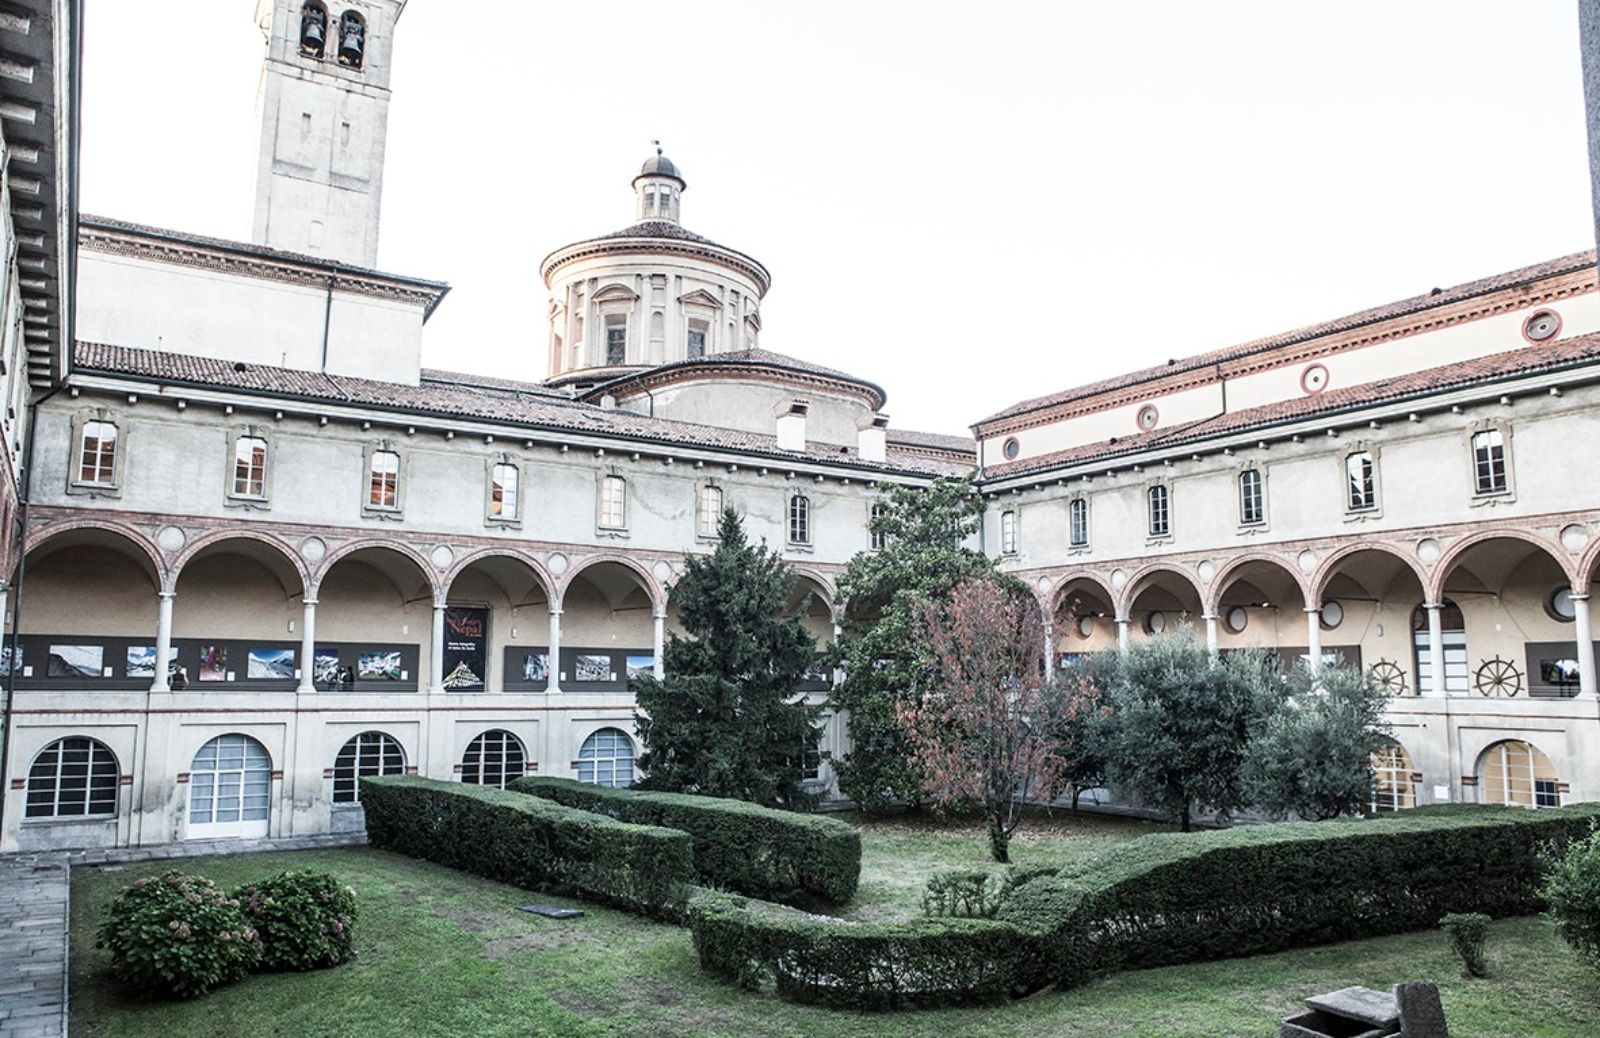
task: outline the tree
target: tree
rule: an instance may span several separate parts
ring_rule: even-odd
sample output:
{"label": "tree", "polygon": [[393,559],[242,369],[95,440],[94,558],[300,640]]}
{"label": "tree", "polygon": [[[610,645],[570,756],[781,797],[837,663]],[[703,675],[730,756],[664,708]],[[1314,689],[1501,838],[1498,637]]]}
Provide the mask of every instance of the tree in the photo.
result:
{"label": "tree", "polygon": [[894,487],[888,490],[871,522],[872,533],[884,541],[883,549],[856,554],[838,583],[845,606],[841,634],[832,651],[832,661],[846,676],[831,698],[835,709],[845,711],[852,750],[834,763],[841,791],[870,812],[901,801],[915,807],[924,789],[923,777],[909,759],[896,715],[897,703],[914,698],[927,683],[931,654],[916,636],[921,610],[929,603],[943,601],[964,578],[995,573],[993,561],[967,544],[976,532],[983,506],[969,479],[938,479],[926,488]]}
{"label": "tree", "polygon": [[919,633],[933,660],[932,678],[921,698],[898,701],[895,716],[906,740],[912,765],[924,776],[925,792],[941,803],[975,803],[981,807],[987,824],[991,852],[997,862],[1008,862],[1008,841],[1021,819],[1020,809],[1041,791],[1054,791],[1066,766],[1059,733],[1074,701],[1061,693],[1072,684],[1051,685],[1044,655],[1044,631],[1039,608],[1029,593],[986,578],[969,578],[954,589],[947,603],[925,603],[919,618]]}
{"label": "tree", "polygon": [[1126,653],[1101,653],[1092,667],[1111,712],[1105,747],[1108,778],[1118,788],[1178,817],[1183,831],[1190,831],[1193,808],[1201,805],[1226,815],[1248,803],[1243,775],[1254,727],[1274,708],[1273,698],[1281,695],[1281,682],[1275,679],[1276,664],[1259,652],[1241,651],[1214,660],[1203,641],[1189,628],[1132,643]]}
{"label": "tree", "polygon": [[1107,750],[1113,715],[1102,683],[1096,681],[1086,666],[1079,664],[1057,673],[1054,679],[1060,694],[1074,700],[1074,708],[1057,719],[1057,735],[1065,764],[1059,780],[1071,796],[1071,809],[1076,815],[1082,792],[1106,786],[1108,769]]}
{"label": "tree", "polygon": [[1266,717],[1252,740],[1245,778],[1246,790],[1255,806],[1277,817],[1292,813],[1306,819],[1326,820],[1361,812],[1371,800],[1373,779],[1371,757],[1389,731],[1383,715],[1389,697],[1385,689],[1374,685],[1360,668],[1325,664],[1314,674],[1302,663],[1286,678],[1286,697],[1275,712]]}
{"label": "tree", "polygon": [[728,508],[720,518],[718,547],[709,557],[688,559],[684,575],[671,587],[670,598],[689,637],[670,636],[664,652],[665,679],[646,676],[629,680],[639,709],[634,719],[644,747],[640,760],[647,788],[736,798],[773,806],[805,807],[815,799],[802,788],[804,756],[817,747],[820,708],[807,706],[794,690],[813,662],[816,646],[797,614],[783,615],[795,586],[795,575],[775,551],[748,543],[739,514]]}

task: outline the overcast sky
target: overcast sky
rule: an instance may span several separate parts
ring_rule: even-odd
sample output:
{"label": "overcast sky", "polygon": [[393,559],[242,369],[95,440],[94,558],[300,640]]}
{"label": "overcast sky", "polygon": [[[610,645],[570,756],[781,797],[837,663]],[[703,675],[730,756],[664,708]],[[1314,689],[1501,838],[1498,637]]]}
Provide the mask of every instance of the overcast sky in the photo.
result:
{"label": "overcast sky", "polygon": [[[762,345],[881,382],[895,426],[952,432],[1026,397],[1301,325],[1593,246],[1575,6],[1570,0],[1348,0],[1335,4],[1118,0],[1059,2],[640,3],[411,0],[397,31],[379,266],[455,286],[425,330],[424,364],[535,380],[545,375],[547,328],[539,259],[560,245],[632,223],[631,177],[657,137],[686,176],[685,226],[759,258],[775,275],[763,309]],[[263,45],[250,0],[86,0],[82,210],[234,239],[250,236],[258,130],[254,105]]]}

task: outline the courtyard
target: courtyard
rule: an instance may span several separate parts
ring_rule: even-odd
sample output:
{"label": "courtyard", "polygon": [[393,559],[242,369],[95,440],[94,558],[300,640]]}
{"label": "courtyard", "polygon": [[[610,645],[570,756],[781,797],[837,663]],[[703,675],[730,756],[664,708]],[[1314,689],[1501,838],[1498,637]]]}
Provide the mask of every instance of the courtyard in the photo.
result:
{"label": "courtyard", "polygon": [[[1384,988],[1401,979],[1437,979],[1455,1034],[1555,1038],[1592,1034],[1600,996],[1583,966],[1541,918],[1506,919],[1491,928],[1489,978],[1465,981],[1441,933],[1424,932],[1251,958],[1118,974],[1070,991],[1046,990],[1019,1002],[989,1009],[865,1014],[796,1006],[724,984],[700,970],[686,929],[584,903],[582,918],[556,923],[515,910],[534,897],[522,890],[373,848],[352,848],[163,861],[75,870],[71,889],[71,1022],[74,1034],[95,1036],[372,1035],[772,1035],[776,1036],[945,1035],[1225,1036],[1268,1033],[1308,995],[1356,984]],[[259,975],[191,1002],[155,1001],[129,992],[108,975],[93,934],[110,900],[123,886],[175,866],[231,886],[290,868],[324,869],[355,888],[359,896],[358,959],[342,967],[305,974]],[[842,914],[881,920],[916,917],[922,881],[936,869],[985,866],[982,824],[960,819],[933,823],[898,820],[864,825],[861,891]],[[1104,816],[1073,817],[1060,813],[1032,824],[1014,846],[1018,864],[1061,863],[1160,828],[1149,823]]]}

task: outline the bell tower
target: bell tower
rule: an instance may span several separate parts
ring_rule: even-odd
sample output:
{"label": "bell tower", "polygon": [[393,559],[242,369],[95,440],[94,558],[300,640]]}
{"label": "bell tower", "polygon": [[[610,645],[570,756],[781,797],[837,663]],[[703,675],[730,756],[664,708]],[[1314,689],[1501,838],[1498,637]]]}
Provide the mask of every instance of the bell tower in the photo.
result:
{"label": "bell tower", "polygon": [[259,94],[261,125],[253,236],[255,243],[371,268],[376,265],[393,33],[407,0],[257,0],[256,17],[266,37],[267,47]]}

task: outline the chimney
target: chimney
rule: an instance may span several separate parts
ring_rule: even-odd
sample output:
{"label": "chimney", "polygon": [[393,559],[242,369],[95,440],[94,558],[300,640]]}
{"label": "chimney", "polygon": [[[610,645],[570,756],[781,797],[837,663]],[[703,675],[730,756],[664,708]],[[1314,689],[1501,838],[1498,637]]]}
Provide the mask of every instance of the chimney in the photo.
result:
{"label": "chimney", "polygon": [[858,454],[863,461],[882,462],[886,460],[886,440],[889,417],[884,414],[876,414],[869,424],[860,429],[858,437]]}
{"label": "chimney", "polygon": [[776,421],[776,436],[779,449],[791,451],[802,451],[806,449],[806,421],[809,405],[803,401],[796,400],[790,403],[787,411],[779,415]]}

